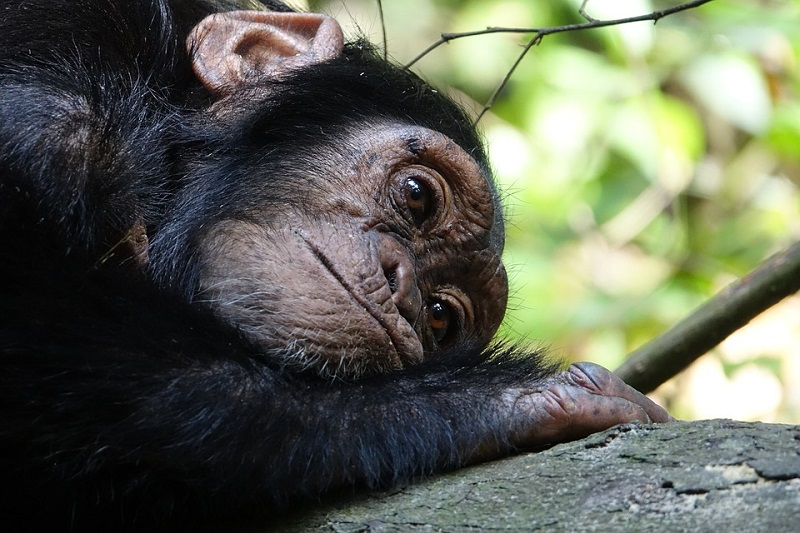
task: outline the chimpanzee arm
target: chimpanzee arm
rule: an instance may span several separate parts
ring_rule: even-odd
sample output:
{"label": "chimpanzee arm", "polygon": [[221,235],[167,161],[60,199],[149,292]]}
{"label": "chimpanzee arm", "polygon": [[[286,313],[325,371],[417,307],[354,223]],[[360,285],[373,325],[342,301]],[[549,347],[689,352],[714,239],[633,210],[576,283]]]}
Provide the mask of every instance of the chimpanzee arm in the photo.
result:
{"label": "chimpanzee arm", "polygon": [[[556,375],[535,357],[521,358],[462,353],[397,373],[346,383],[286,374],[268,364],[235,334],[195,311],[149,302],[146,288],[128,292],[125,300],[94,292],[91,282],[73,296],[90,299],[92,306],[73,307],[69,314],[53,312],[61,303],[57,287],[35,322],[5,317],[10,328],[2,337],[3,372],[0,402],[0,452],[7,481],[0,503],[17,512],[42,514],[39,506],[63,519],[64,513],[91,514],[93,522],[106,513],[111,524],[124,514],[144,524],[168,516],[174,520],[262,511],[339,487],[357,486],[380,487],[437,471],[505,454],[514,449],[578,437],[621,421],[666,419],[655,405],[619,398],[628,392],[586,378],[609,376],[590,367]],[[38,307],[34,294],[23,305]],[[49,332],[46,339],[37,339],[37,330]]]}
{"label": "chimpanzee arm", "polygon": [[[0,58],[0,436],[0,521],[17,518],[108,527],[231,516],[269,510],[337,488],[382,486],[537,445],[579,437],[619,422],[667,420],[664,412],[601,368],[584,364],[560,373],[537,358],[468,348],[461,338],[489,338],[501,320],[507,292],[500,258],[502,235],[499,204],[474,132],[461,112],[405,71],[379,62],[358,43],[343,51],[338,26],[320,16],[269,17],[273,25],[292,19],[301,36],[310,27],[327,28],[315,51],[281,104],[266,93],[249,103],[225,96],[206,114],[211,94],[199,94],[182,42],[206,2],[76,0],[72,2],[10,2],[3,13]],[[394,348],[391,370],[430,356],[420,365],[355,381],[333,381],[287,370],[287,351],[301,367],[328,345],[304,338],[321,324],[307,318],[309,297],[327,303],[326,294],[344,305],[315,309],[334,333],[360,316],[367,325],[337,336],[331,364],[362,356],[379,358]],[[154,262],[132,269],[126,255],[107,260],[121,238],[138,225],[152,231]],[[250,35],[267,36],[261,14],[214,18],[190,45],[191,58],[206,58],[198,49],[214,29],[249,27]],[[209,286],[242,281],[246,289],[213,296],[214,310],[188,303],[198,297],[196,279],[216,259]],[[242,313],[223,311],[254,293],[257,322],[267,335],[243,337]],[[219,80],[219,52],[237,52],[237,41],[224,40],[198,69],[204,80]],[[363,109],[366,114],[340,151],[329,128]],[[317,149],[321,160],[292,156],[297,149],[290,130]],[[168,7],[191,14],[176,32]],[[315,272],[328,277],[328,293],[308,282]],[[338,88],[353,85],[359,100],[340,98]],[[222,219],[239,223],[238,232],[221,233]],[[319,87],[294,101],[289,93],[305,86]],[[411,334],[416,344],[401,354],[396,347]],[[221,97],[232,86],[224,82],[208,89]],[[448,301],[455,320],[436,318]],[[333,239],[339,221],[353,226]],[[279,176],[288,194],[273,194]],[[42,32],[31,32],[28,17],[42,25]],[[454,352],[440,355],[437,338]],[[263,118],[268,116],[273,137],[264,133]],[[310,231],[291,225],[295,219],[309,224]]]}

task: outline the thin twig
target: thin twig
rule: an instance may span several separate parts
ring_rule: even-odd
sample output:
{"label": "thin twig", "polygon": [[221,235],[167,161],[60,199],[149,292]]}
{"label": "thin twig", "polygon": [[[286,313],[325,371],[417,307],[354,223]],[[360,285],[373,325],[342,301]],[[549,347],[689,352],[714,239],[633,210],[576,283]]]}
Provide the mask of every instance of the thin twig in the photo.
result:
{"label": "thin twig", "polygon": [[473,126],[477,125],[477,124],[484,115],[493,105],[499,95],[505,87],[516,69],[530,49],[541,42],[543,36],[537,35],[532,38],[523,49],[519,56],[498,85],[473,122]]}
{"label": "thin twig", "polygon": [[662,18],[683,11],[698,7],[714,0],[693,0],[675,6],[643,15],[631,17],[607,20],[597,20],[586,16],[587,22],[542,28],[489,27],[483,30],[453,33],[442,33],[439,40],[431,45],[405,65],[407,69],[438,47],[451,41],[467,37],[499,33],[535,34],[533,40],[540,40],[547,35],[572,31],[577,31],[644,21],[658,22]]}
{"label": "thin twig", "polygon": [[382,0],[377,0],[379,14],[382,33],[383,47],[383,57],[384,61],[388,61],[388,51],[387,34],[383,7]]}
{"label": "thin twig", "polygon": [[583,1],[579,9],[579,13],[589,22],[593,22],[597,20],[589,15],[588,14],[585,9],[590,0],[583,0]]}
{"label": "thin twig", "polygon": [[786,250],[771,257],[762,263],[748,275],[733,283],[669,330],[634,352],[615,372],[619,376],[630,385],[644,393],[649,392],[678,373],[758,315],[788,296],[800,291],[800,241]]}

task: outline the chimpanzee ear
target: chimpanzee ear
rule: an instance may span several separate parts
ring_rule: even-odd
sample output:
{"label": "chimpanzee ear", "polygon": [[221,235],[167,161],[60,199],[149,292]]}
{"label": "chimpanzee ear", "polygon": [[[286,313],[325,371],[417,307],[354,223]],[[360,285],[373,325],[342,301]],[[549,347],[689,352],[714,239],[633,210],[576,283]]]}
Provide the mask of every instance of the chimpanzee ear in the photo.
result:
{"label": "chimpanzee ear", "polygon": [[190,33],[187,42],[195,73],[207,89],[217,96],[224,97],[245,81],[253,81],[264,78],[275,79],[289,71],[330,59],[339,55],[343,47],[343,33],[337,22],[331,18],[321,14],[247,11],[234,11],[211,15],[200,22]]}

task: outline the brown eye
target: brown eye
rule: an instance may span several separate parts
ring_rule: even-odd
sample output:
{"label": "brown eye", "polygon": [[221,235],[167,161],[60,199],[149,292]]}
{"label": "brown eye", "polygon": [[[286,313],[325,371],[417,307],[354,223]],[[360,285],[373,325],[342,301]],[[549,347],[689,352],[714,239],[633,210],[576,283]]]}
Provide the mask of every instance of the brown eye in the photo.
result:
{"label": "brown eye", "polygon": [[452,311],[449,305],[440,301],[435,301],[428,305],[427,313],[428,321],[436,341],[441,343],[448,335],[452,321]]}
{"label": "brown eye", "polygon": [[405,183],[404,190],[404,200],[407,207],[410,212],[415,224],[419,225],[427,219],[432,209],[432,193],[426,184],[418,179],[412,178],[408,178]]}

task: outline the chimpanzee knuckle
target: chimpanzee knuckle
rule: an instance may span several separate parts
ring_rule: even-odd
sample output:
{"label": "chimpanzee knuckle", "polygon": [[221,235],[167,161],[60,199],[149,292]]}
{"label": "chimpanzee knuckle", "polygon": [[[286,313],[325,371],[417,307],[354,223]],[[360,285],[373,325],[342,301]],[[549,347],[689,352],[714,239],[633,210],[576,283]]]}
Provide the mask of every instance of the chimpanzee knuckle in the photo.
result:
{"label": "chimpanzee knuckle", "polygon": [[580,402],[572,393],[571,387],[561,384],[557,384],[537,391],[532,391],[521,395],[514,405],[514,419],[524,419],[528,424],[543,425],[556,421],[567,421],[580,411]]}
{"label": "chimpanzee knuckle", "polygon": [[516,406],[517,430],[514,435],[515,441],[520,446],[555,443],[584,437],[618,424],[634,421],[648,422],[647,414],[640,407],[620,398],[595,395],[578,386],[565,384],[557,384],[543,390],[523,396]]}
{"label": "chimpanzee knuckle", "polygon": [[541,395],[543,406],[548,414],[554,417],[571,417],[577,415],[580,410],[580,399],[572,394],[572,387],[560,385],[543,391]]}
{"label": "chimpanzee knuckle", "polygon": [[[571,438],[579,438],[621,423],[634,422],[648,423],[652,420],[645,407],[634,401],[612,395],[597,394],[592,386],[587,386],[586,381],[580,380],[574,383],[555,383],[537,392],[528,394],[517,404],[525,410],[524,415],[537,425],[536,435],[540,438],[554,441],[562,441]],[[583,376],[583,372],[578,368],[578,374]]]}
{"label": "chimpanzee knuckle", "polygon": [[579,363],[570,365],[566,372],[569,381],[576,386],[580,387],[597,394],[602,392],[603,389],[601,379],[598,379],[597,372],[591,372],[595,369],[587,368],[586,365]]}
{"label": "chimpanzee knuckle", "polygon": [[568,372],[572,377],[575,383],[596,394],[601,394],[609,396],[619,396],[628,386],[617,376],[607,369],[597,364],[586,362],[574,363],[569,367]]}
{"label": "chimpanzee knuckle", "polygon": [[[603,367],[592,363],[582,362],[571,365],[569,372],[577,384],[597,394],[627,402],[644,412],[648,421],[665,422],[673,419],[666,411],[644,395],[624,382],[621,378]],[[642,414],[637,413],[635,420],[643,420]]]}

